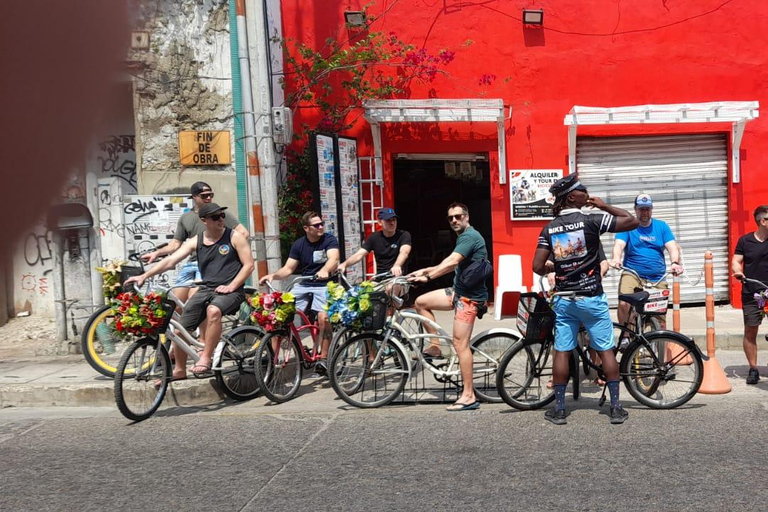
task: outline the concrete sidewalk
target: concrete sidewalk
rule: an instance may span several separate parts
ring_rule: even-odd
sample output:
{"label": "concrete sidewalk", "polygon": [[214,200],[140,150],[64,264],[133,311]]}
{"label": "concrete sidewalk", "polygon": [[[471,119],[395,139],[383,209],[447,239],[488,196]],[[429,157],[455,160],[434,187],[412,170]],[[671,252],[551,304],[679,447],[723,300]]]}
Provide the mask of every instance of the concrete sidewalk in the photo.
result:
{"label": "concrete sidewalk", "polygon": [[[0,407],[89,406],[114,406],[114,380],[98,375],[80,355],[34,357],[16,357],[12,355],[0,363]],[[744,381],[748,369],[741,347],[742,325],[741,311],[727,306],[716,307],[716,325],[717,359],[725,370],[735,390],[746,387]],[[166,398],[166,405],[202,405],[222,402],[225,396],[216,388],[214,379],[191,379],[173,384]],[[704,352],[706,352],[705,308],[683,308],[681,331],[694,339]],[[475,324],[475,334],[491,328],[504,327],[514,329],[515,319],[510,317],[497,323],[493,318],[493,310]],[[323,384],[323,393],[309,393],[306,400],[332,400],[336,395]],[[452,319],[451,312],[438,312],[436,320],[450,332]],[[759,348],[764,348],[762,333],[758,339]],[[671,313],[668,319],[671,327]],[[312,383],[305,375],[305,381]]]}

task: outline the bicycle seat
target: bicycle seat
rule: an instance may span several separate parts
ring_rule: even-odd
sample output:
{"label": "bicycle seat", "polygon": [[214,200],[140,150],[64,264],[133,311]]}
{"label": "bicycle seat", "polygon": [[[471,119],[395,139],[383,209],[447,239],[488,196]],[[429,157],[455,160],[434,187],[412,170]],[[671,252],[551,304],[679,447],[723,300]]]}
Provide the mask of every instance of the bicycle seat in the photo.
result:
{"label": "bicycle seat", "polygon": [[642,291],[631,294],[623,294],[619,295],[619,300],[626,302],[638,309],[642,310],[649,297],[649,293],[646,291]]}

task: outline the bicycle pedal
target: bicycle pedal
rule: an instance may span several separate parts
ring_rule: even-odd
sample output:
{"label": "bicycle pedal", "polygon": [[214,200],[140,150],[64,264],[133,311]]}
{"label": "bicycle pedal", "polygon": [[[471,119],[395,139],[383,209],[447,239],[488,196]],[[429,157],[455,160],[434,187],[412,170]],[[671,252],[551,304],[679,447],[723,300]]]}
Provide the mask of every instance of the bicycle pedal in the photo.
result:
{"label": "bicycle pedal", "polygon": [[605,404],[606,400],[605,396],[604,396],[600,398],[598,402],[598,406],[601,407]]}

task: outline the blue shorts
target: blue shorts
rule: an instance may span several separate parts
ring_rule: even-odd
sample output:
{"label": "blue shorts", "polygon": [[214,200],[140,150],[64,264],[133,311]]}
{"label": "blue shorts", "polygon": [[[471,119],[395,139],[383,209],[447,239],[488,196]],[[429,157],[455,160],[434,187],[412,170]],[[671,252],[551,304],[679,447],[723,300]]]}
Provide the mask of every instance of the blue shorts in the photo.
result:
{"label": "blue shorts", "polygon": [[556,315],[555,326],[555,350],[565,352],[576,348],[578,341],[578,334],[580,326],[583,322],[590,336],[590,347],[598,351],[612,350],[615,346],[614,337],[614,329],[608,306],[607,295],[605,293],[594,297],[578,297],[571,299],[557,296],[554,300],[554,310]]}
{"label": "blue shorts", "polygon": [[202,279],[199,269],[197,261],[188,261],[182,265],[178,271],[174,286],[181,286],[186,285],[192,287],[195,281],[198,281]]}
{"label": "blue shorts", "polygon": [[327,291],[325,286],[307,286],[302,284],[298,284],[289,291],[296,297],[296,309],[303,312],[307,306],[308,300],[308,294],[311,293],[313,297],[311,308],[311,311],[318,312],[325,312],[326,296]]}

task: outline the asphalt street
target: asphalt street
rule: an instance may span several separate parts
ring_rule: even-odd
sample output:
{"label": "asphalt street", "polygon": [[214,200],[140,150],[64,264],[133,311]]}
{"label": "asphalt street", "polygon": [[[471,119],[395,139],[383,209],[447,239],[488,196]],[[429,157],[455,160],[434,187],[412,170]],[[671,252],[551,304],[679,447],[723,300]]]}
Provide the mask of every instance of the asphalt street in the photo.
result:
{"label": "asphalt street", "polygon": [[0,510],[88,510],[161,509],[184,510],[542,510],[760,510],[768,498],[761,475],[768,414],[768,380],[751,388],[734,379],[734,392],[726,395],[698,395],[680,410],[656,411],[641,406],[622,393],[631,418],[623,425],[610,425],[606,414],[597,407],[597,388],[589,389],[579,402],[568,401],[571,412],[567,426],[555,426],[543,420],[543,411],[519,412],[501,404],[484,404],[477,412],[446,412],[443,405],[396,405],[374,410],[349,409],[323,384],[305,387],[300,398],[283,405],[267,405],[263,398],[240,404],[222,402],[202,407],[164,407],[151,419],[133,425],[112,408],[8,408],[0,410]]}

